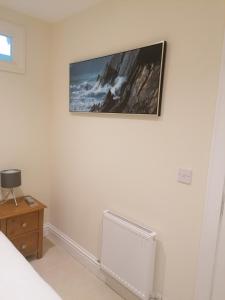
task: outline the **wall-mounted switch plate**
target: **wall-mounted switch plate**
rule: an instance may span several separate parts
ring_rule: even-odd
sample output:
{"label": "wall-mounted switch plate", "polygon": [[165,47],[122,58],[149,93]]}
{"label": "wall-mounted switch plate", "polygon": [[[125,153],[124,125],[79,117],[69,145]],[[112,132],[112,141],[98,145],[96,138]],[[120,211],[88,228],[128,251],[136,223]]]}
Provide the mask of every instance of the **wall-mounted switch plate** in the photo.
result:
{"label": "wall-mounted switch plate", "polygon": [[191,184],[192,182],[192,170],[190,169],[184,169],[180,168],[178,171],[177,180],[178,182],[186,184]]}

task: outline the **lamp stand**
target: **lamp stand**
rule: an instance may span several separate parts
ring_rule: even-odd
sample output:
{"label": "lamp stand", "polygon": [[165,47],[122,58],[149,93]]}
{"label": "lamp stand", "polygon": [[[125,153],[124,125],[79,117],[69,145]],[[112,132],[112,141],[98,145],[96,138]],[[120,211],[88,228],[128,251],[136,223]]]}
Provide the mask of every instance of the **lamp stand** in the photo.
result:
{"label": "lamp stand", "polygon": [[9,195],[12,194],[13,198],[14,201],[16,206],[18,206],[18,204],[15,196],[14,189],[12,188],[10,188],[8,192],[2,201],[0,201],[0,204],[3,204],[12,199],[8,199]]}

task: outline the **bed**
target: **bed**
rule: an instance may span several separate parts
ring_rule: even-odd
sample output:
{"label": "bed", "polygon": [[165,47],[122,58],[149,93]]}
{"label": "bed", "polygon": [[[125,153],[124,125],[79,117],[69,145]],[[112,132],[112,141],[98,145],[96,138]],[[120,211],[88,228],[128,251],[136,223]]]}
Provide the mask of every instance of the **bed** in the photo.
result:
{"label": "bed", "polygon": [[29,263],[7,238],[1,231],[0,234],[0,300],[5,300],[63,300],[57,294],[38,274]]}

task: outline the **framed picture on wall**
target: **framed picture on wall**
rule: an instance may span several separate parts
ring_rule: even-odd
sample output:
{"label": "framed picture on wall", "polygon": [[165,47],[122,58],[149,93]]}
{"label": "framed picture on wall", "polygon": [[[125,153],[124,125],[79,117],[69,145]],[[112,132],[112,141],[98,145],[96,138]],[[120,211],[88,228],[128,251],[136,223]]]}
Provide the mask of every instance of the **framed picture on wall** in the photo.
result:
{"label": "framed picture on wall", "polygon": [[132,50],[79,62],[71,63],[70,66],[69,106],[70,112],[116,113],[160,115],[165,60],[166,46],[166,42],[163,41],[156,44]]}

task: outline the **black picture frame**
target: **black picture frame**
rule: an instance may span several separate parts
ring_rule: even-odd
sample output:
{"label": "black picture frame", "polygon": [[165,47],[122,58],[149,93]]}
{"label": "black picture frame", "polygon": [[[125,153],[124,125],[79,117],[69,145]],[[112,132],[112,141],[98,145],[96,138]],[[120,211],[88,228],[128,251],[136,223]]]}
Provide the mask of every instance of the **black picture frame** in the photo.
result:
{"label": "black picture frame", "polygon": [[163,84],[165,61],[167,41],[163,41],[152,45],[139,48],[96,58],[70,64],[69,81],[69,112],[76,112],[113,113],[138,114],[143,114],[160,116],[161,111],[161,107]]}

